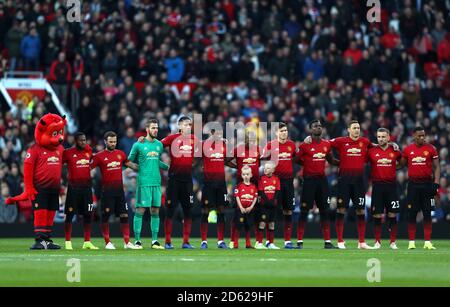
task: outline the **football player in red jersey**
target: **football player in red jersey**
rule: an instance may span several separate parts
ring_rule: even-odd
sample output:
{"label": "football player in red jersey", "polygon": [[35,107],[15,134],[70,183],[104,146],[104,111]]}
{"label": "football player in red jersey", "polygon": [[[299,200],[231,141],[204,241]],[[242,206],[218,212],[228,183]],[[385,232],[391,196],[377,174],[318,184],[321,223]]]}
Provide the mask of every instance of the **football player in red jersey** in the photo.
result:
{"label": "football player in red jersey", "polygon": [[90,172],[90,162],[92,158],[92,150],[86,142],[86,135],[82,132],[77,132],[74,137],[75,139],[75,146],[64,150],[63,155],[63,164],[66,163],[68,170],[68,186],[65,207],[65,223],[64,227],[65,231],[65,249],[69,250],[73,250],[71,239],[72,225],[72,221],[75,214],[83,217],[84,240],[83,249],[99,249],[90,242],[91,229],[92,227],[91,221],[93,210],[92,187]]}
{"label": "football player in red jersey", "polygon": [[102,223],[101,227],[104,238],[106,244],[105,249],[116,249],[110,240],[109,223],[109,218],[112,213],[120,217],[120,226],[123,236],[125,249],[137,249],[130,241],[130,232],[128,218],[128,206],[125,200],[123,186],[122,171],[123,165],[138,171],[138,166],[134,163],[128,160],[124,152],[120,150],[116,149],[117,141],[117,134],[112,131],[107,131],[104,136],[106,149],[94,155],[91,164],[91,169],[95,169],[98,165],[100,169],[102,177],[102,194],[101,198],[102,212]]}
{"label": "football player in red jersey", "polygon": [[292,225],[292,214],[295,207],[295,200],[293,180],[294,176],[293,164],[296,158],[295,151],[296,146],[294,142],[288,138],[288,131],[286,123],[280,122],[276,133],[277,139],[266,144],[261,159],[270,159],[276,163],[275,175],[279,177],[280,181],[280,191],[278,200],[282,207],[284,219],[284,249],[290,249],[294,248],[291,241]]}
{"label": "football player in red jersey", "polygon": [[416,221],[418,212],[422,210],[423,218],[424,240],[424,249],[435,249],[431,242],[432,225],[431,212],[435,210],[435,197],[439,188],[440,172],[439,156],[435,147],[426,141],[426,134],[423,127],[415,127],[413,137],[414,143],[404,148],[402,158],[400,162],[400,167],[407,165],[409,180],[407,190],[408,226],[409,242],[408,249],[415,249]]}
{"label": "football player in red jersey", "polygon": [[173,245],[171,241],[172,226],[173,216],[179,202],[183,210],[183,240],[182,249],[190,249],[194,248],[189,242],[192,224],[192,219],[191,212],[194,201],[192,175],[192,166],[194,159],[194,154],[199,148],[199,141],[192,133],[192,119],[186,116],[182,116],[178,121],[179,133],[172,134],[166,137],[161,141],[164,147],[169,147],[171,162],[169,170],[169,175],[168,186],[166,192],[166,214],[164,223],[165,235],[165,249],[174,249]]}
{"label": "football player in red jersey", "polygon": [[210,130],[211,136],[202,143],[202,153],[204,180],[202,191],[201,240],[202,238],[201,248],[204,249],[208,248],[207,240],[208,224],[208,217],[211,209],[217,209],[217,236],[218,240],[217,244],[218,248],[226,249],[227,245],[224,241],[224,231],[225,217],[224,210],[227,200],[228,195],[225,178],[225,165],[236,168],[235,164],[229,161],[232,159],[226,156],[227,148],[226,142],[223,138],[223,132],[222,127],[218,126]]}
{"label": "football player in red jersey", "polygon": [[349,136],[345,137],[340,137],[330,140],[331,146],[339,152],[339,158],[340,162],[339,166],[338,193],[337,198],[338,198],[336,218],[336,229],[338,240],[338,248],[343,249],[347,248],[343,239],[344,223],[344,218],[351,199],[356,208],[358,237],[358,249],[370,249],[374,248],[366,244],[365,239],[366,220],[365,219],[365,196],[366,190],[364,184],[364,169],[367,158],[368,149],[374,146],[369,139],[360,136],[361,133],[358,121],[353,120],[348,123],[348,130]]}
{"label": "football player in red jersey", "polygon": [[299,147],[297,155],[303,164],[303,186],[301,200],[301,210],[298,223],[297,235],[298,237],[297,246],[298,250],[303,248],[303,237],[307,219],[308,211],[312,209],[314,204],[319,208],[322,231],[324,239],[324,249],[332,249],[337,248],[331,243],[330,234],[329,209],[330,202],[328,182],[325,173],[326,161],[332,165],[339,165],[339,161],[334,158],[331,151],[331,145],[329,141],[322,139],[322,125],[320,120],[314,120],[309,123],[311,133],[312,143],[302,143]]}
{"label": "football player in red jersey", "polygon": [[401,157],[400,151],[396,151],[389,144],[390,133],[388,129],[380,127],[377,131],[377,136],[378,146],[370,148],[367,156],[371,166],[372,196],[371,208],[373,216],[374,225],[375,241],[374,249],[379,249],[381,245],[382,219],[383,215],[386,209],[388,215],[390,235],[390,248],[397,249],[396,241],[397,231],[397,215],[400,209],[399,196],[397,192],[396,179],[396,174],[397,162]]}

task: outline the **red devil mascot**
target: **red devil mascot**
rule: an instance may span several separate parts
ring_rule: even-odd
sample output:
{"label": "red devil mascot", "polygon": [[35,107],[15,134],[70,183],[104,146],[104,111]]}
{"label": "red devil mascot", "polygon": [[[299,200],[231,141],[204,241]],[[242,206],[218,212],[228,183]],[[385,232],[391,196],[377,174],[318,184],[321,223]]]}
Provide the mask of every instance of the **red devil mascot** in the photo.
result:
{"label": "red devil mascot", "polygon": [[6,204],[11,204],[28,199],[32,202],[34,215],[34,221],[35,243],[30,249],[61,249],[51,239],[52,227],[56,211],[59,207],[59,198],[62,164],[62,153],[64,148],[61,144],[64,139],[64,128],[66,124],[65,114],[63,117],[55,114],[48,113],[39,120],[35,128],[35,139],[36,143],[28,149],[24,163],[24,192],[18,196],[6,199]]}

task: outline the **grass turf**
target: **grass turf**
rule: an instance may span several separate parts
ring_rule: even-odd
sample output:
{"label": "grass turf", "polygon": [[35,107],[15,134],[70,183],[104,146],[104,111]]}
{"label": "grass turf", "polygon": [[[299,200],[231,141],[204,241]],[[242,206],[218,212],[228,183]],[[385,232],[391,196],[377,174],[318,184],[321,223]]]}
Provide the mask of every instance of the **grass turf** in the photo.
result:
{"label": "grass turf", "polygon": [[[119,238],[112,239],[118,250],[104,250],[103,240],[95,237],[92,242],[102,249],[93,251],[81,249],[82,238],[72,239],[74,251],[58,250],[30,251],[31,239],[0,239],[0,286],[181,286],[185,287],[196,286],[200,287],[265,286],[405,286],[450,286],[450,240],[437,240],[433,242],[438,250],[431,251],[422,249],[423,241],[416,241],[417,250],[407,250],[407,241],[398,241],[399,250],[391,250],[385,240],[381,250],[356,250],[357,241],[347,240],[347,250],[324,250],[322,240],[305,239],[304,250],[250,250],[243,248],[242,239],[238,250],[217,250],[215,240],[209,240],[209,250],[199,250],[199,239],[190,241],[198,248],[191,250],[181,250],[181,239],[174,239],[175,250],[149,250],[149,241],[144,241],[144,250],[123,250],[123,241]],[[69,283],[66,278],[69,268],[67,261],[71,258],[78,258],[81,264],[81,281],[77,283]],[[369,283],[366,277],[369,270],[368,261],[371,257],[379,259],[381,267],[381,283]],[[61,245],[64,240],[56,240]]]}

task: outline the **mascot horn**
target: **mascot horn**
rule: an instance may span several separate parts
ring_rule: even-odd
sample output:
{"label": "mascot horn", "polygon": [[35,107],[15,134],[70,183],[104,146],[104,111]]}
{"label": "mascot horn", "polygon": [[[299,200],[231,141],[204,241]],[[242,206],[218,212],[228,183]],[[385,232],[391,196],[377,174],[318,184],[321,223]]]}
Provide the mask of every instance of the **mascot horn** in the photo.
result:
{"label": "mascot horn", "polygon": [[59,195],[62,165],[62,153],[64,148],[61,144],[64,139],[64,128],[66,124],[65,114],[63,117],[55,114],[48,113],[39,120],[35,128],[35,144],[28,149],[24,163],[24,192],[17,196],[6,199],[6,204],[14,204],[19,201],[30,200],[33,206],[34,220],[35,243],[30,249],[61,249],[50,239],[51,235],[54,217],[59,207]]}

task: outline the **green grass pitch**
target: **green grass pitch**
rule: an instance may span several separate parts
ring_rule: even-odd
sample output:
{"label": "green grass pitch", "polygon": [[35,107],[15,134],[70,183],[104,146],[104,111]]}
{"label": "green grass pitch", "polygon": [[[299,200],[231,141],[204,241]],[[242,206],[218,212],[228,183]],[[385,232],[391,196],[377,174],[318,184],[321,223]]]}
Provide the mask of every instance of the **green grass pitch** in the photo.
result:
{"label": "green grass pitch", "polygon": [[[149,241],[144,241],[145,250],[124,250],[121,238],[113,238],[117,250],[101,250],[91,251],[81,249],[82,239],[77,237],[73,241],[74,251],[29,251],[32,239],[0,239],[0,286],[174,286],[221,287],[244,286],[295,286],[450,286],[450,241],[438,240],[433,241],[438,250],[431,251],[422,249],[423,241],[416,241],[417,250],[407,250],[407,241],[398,241],[399,250],[390,250],[386,240],[381,250],[357,250],[355,240],[347,240],[347,250],[324,250],[322,240],[306,239],[303,250],[248,250],[241,247],[237,250],[218,250],[213,240],[209,240],[210,248],[206,250],[199,250],[199,239],[191,240],[198,249],[192,250],[182,250],[180,238],[174,240],[175,250],[149,250]],[[71,268],[66,263],[71,258],[80,259],[80,282],[71,283],[67,281],[67,273]],[[378,258],[380,265],[380,282],[368,283],[367,278],[368,272],[372,267],[367,263],[370,258]],[[103,240],[95,237],[92,242],[103,249]],[[58,239],[56,243],[62,244],[64,240]]]}

